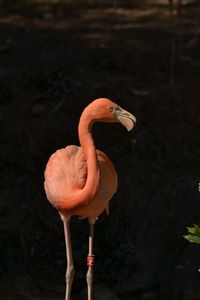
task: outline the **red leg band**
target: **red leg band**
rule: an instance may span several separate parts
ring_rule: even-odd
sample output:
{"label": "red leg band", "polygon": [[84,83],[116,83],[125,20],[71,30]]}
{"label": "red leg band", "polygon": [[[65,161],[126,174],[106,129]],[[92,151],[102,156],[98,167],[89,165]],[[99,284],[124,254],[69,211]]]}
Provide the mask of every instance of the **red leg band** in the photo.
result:
{"label": "red leg band", "polygon": [[93,267],[94,265],[95,259],[95,255],[92,255],[88,254],[87,261],[87,266],[89,267]]}

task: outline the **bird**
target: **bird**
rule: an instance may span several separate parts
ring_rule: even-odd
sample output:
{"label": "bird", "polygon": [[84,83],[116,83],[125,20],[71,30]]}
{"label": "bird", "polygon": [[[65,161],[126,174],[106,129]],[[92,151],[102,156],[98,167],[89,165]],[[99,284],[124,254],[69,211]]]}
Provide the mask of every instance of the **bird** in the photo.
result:
{"label": "bird", "polygon": [[94,226],[99,215],[106,210],[108,213],[109,207],[109,202],[117,190],[118,182],[118,175],[112,162],[105,153],[95,148],[95,143],[92,136],[92,128],[95,122],[121,123],[128,131],[132,130],[136,122],[136,117],[112,101],[106,98],[98,98],[90,103],[83,111],[79,120],[78,131],[80,146],[70,145],[57,151],[51,155],[47,163],[44,174],[44,187],[48,201],[57,209],[63,222],[66,250],[67,263],[66,274],[66,285],[65,300],[70,300],[73,280],[74,276],[74,268],[71,243],[70,229],[69,222],[72,216],[76,216],[80,218],[88,218],[89,224],[89,252],[87,258],[87,263],[88,269],[86,277],[87,282],[88,300],[92,300],[93,290],[93,273],[95,255],[93,250]]}

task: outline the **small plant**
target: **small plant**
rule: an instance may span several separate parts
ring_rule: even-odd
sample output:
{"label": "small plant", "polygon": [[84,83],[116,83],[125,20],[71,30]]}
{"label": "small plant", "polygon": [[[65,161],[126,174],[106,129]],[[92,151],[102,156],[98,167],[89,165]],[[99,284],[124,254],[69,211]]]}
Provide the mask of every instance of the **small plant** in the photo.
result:
{"label": "small plant", "polygon": [[182,236],[190,242],[200,244],[200,226],[199,226],[195,224],[194,223],[193,227],[186,227],[188,231],[188,233],[189,234]]}
{"label": "small plant", "polygon": [[[200,226],[199,226],[195,224],[193,224],[193,227],[186,227],[188,231],[188,233],[189,234],[182,236],[190,242],[198,244],[200,244]],[[200,268],[198,270],[200,273]]]}

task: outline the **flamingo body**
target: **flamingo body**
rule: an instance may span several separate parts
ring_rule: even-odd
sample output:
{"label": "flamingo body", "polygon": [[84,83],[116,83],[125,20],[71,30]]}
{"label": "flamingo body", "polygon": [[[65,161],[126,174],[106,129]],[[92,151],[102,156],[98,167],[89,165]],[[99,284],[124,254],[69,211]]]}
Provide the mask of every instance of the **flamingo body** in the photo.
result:
{"label": "flamingo body", "polygon": [[96,219],[108,206],[109,201],[117,190],[117,174],[113,164],[106,154],[99,150],[96,150],[98,162],[100,170],[100,181],[98,190],[91,201],[86,205],[80,207],[80,205],[65,209],[65,204],[77,189],[82,189],[85,185],[87,178],[87,162],[83,153],[82,148],[74,145],[72,145],[65,148],[57,150],[49,159],[45,172],[45,190],[48,198],[51,204],[58,209],[61,213],[71,215],[77,215],[82,218],[88,217],[89,218]]}

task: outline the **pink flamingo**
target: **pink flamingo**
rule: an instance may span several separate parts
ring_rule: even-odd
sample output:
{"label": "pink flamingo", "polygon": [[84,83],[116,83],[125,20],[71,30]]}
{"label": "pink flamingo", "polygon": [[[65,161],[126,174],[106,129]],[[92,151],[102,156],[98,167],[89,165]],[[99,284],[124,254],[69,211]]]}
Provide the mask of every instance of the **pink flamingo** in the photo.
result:
{"label": "pink flamingo", "polygon": [[93,239],[94,225],[98,216],[106,209],[107,211],[110,200],[117,189],[117,174],[111,160],[102,152],[95,149],[95,145],[92,136],[92,127],[95,122],[119,122],[129,130],[132,129],[136,121],[135,117],[108,99],[100,98],[89,104],[84,110],[81,116],[78,128],[79,138],[81,146],[70,145],[63,149],[57,150],[50,158],[47,164],[45,172],[45,180],[44,185],[47,197],[51,204],[57,209],[64,224],[64,229],[66,248],[67,261],[66,280],[66,295],[65,300],[70,300],[71,290],[74,274],[74,270],[69,227],[69,221],[72,215],[76,215],[82,218],[88,218],[90,226],[89,245],[89,252],[87,260],[88,266],[87,278],[88,294],[88,300],[92,299],[93,268],[94,264]]}

